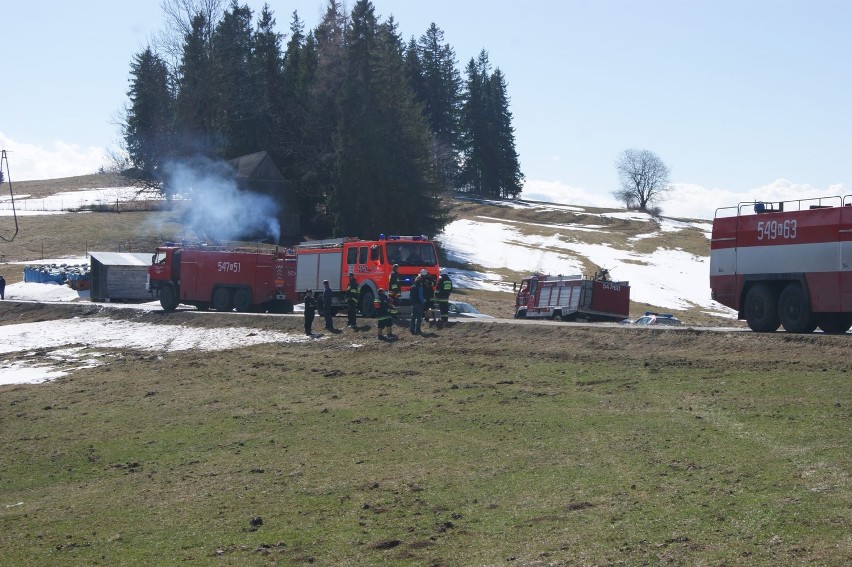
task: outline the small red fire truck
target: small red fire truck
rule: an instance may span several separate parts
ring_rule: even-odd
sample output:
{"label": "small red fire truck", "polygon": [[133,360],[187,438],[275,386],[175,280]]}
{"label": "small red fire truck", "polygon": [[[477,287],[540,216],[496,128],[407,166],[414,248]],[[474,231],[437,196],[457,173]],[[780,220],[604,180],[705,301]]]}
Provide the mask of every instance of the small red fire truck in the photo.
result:
{"label": "small red fire truck", "polygon": [[560,319],[564,321],[619,321],[629,316],[630,290],[629,282],[611,282],[605,269],[601,274],[596,274],[591,279],[580,276],[554,276],[534,274],[522,280],[516,299],[515,318],[537,318]]}
{"label": "small red fire truck", "polygon": [[752,330],[760,332],[775,332],[781,324],[787,332],[810,333],[818,326],[826,333],[845,333],[852,325],[852,196],[821,198],[768,203],[760,202],[742,203],[737,206],[717,209],[713,224],[711,245],[710,284],[713,299],[737,311],[739,319],[745,319]]}
{"label": "small red fire truck", "polygon": [[392,266],[397,265],[402,295],[400,303],[408,305],[409,299],[407,293],[415,277],[424,269],[437,281],[439,274],[438,257],[433,242],[424,236],[382,236],[377,240],[361,240],[357,238],[343,238],[304,242],[296,247],[296,284],[297,296],[302,298],[306,290],[323,291],[323,280],[328,280],[333,293],[333,310],[345,308],[345,290],[348,284],[348,274],[353,272],[360,289],[360,311],[365,317],[373,314],[373,301],[379,288],[387,289]]}
{"label": "small red fire truck", "polygon": [[195,306],[199,309],[205,310],[211,307],[219,311],[256,311],[291,312],[296,298],[294,289],[296,259],[294,253],[277,247],[261,248],[241,248],[167,243],[156,250],[149,268],[149,290],[156,295],[165,311],[173,311],[181,303]]}

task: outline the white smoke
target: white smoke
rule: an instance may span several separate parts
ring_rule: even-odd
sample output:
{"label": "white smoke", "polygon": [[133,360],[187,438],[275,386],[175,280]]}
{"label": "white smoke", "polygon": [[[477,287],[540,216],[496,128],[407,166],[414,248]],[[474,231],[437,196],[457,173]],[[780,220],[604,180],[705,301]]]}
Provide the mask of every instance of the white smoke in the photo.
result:
{"label": "white smoke", "polygon": [[275,243],[279,242],[281,230],[278,218],[279,206],[271,196],[244,190],[239,187],[235,170],[224,161],[215,161],[205,157],[196,157],[188,160],[172,161],[164,165],[166,192],[187,201],[185,222],[199,237],[215,241],[222,241],[267,238]]}

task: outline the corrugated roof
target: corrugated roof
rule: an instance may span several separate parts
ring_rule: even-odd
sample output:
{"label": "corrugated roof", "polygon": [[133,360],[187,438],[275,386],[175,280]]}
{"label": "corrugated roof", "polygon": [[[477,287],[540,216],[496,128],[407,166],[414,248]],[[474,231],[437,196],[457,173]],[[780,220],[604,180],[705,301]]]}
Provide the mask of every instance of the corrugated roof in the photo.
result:
{"label": "corrugated roof", "polygon": [[151,265],[152,253],[129,253],[107,252],[90,252],[90,257],[105,265],[143,266]]}
{"label": "corrugated roof", "polygon": [[265,151],[260,151],[233,159],[229,162],[236,170],[239,177],[251,178],[256,176],[256,172],[268,157],[268,153]]}

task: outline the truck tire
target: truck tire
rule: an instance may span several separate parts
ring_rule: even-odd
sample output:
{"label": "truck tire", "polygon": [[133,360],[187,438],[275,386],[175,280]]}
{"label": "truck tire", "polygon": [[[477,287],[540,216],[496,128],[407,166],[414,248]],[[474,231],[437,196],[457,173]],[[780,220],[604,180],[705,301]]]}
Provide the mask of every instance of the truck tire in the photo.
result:
{"label": "truck tire", "polygon": [[527,317],[527,311],[525,310],[521,310],[517,311],[514,317],[516,319],[526,319]]}
{"label": "truck tire", "polygon": [[179,303],[177,292],[172,285],[165,285],[159,291],[159,297],[161,305],[164,311],[171,312],[175,310]]}
{"label": "truck tire", "polygon": [[746,295],[744,307],[745,318],[749,327],[756,332],[774,332],[779,328],[780,324],[779,313],[775,296],[771,288],[765,284],[761,283],[757,283],[750,288]]}
{"label": "truck tire", "polygon": [[252,302],[252,295],[250,290],[245,288],[240,288],[235,291],[233,303],[236,310],[240,312],[246,312],[251,310]]}
{"label": "truck tire", "polygon": [[361,292],[361,313],[363,317],[373,317],[374,313],[373,303],[374,301],[374,296],[370,288],[364,288]]}
{"label": "truck tire", "polygon": [[825,334],[845,334],[852,326],[852,314],[846,313],[831,313],[820,316],[818,326]]}
{"label": "truck tire", "polygon": [[218,287],[213,291],[212,304],[213,308],[218,311],[231,311],[233,307],[233,300],[231,290],[225,287]]}
{"label": "truck tire", "polygon": [[778,309],[780,321],[786,331],[793,333],[810,333],[814,331],[817,326],[817,320],[810,308],[808,297],[801,285],[797,283],[793,283],[787,285],[781,293],[778,304]]}

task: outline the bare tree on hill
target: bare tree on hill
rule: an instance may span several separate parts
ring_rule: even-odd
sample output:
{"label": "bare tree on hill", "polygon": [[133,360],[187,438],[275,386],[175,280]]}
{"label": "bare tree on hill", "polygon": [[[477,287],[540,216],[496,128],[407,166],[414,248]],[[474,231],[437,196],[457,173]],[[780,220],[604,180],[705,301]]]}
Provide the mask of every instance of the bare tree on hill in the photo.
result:
{"label": "bare tree on hill", "polygon": [[193,31],[192,24],[193,18],[199,15],[204,16],[204,20],[207,24],[205,39],[209,40],[215,24],[223,13],[224,0],[161,0],[161,8],[165,17],[165,29],[159,33],[157,44],[171,59],[175,68],[181,59],[185,40]]}
{"label": "bare tree on hill", "polygon": [[657,204],[670,189],[670,170],[658,156],[649,150],[627,149],[616,160],[615,165],[621,188],[613,192],[613,196],[624,202],[628,209],[636,209],[658,215],[660,211]]}

